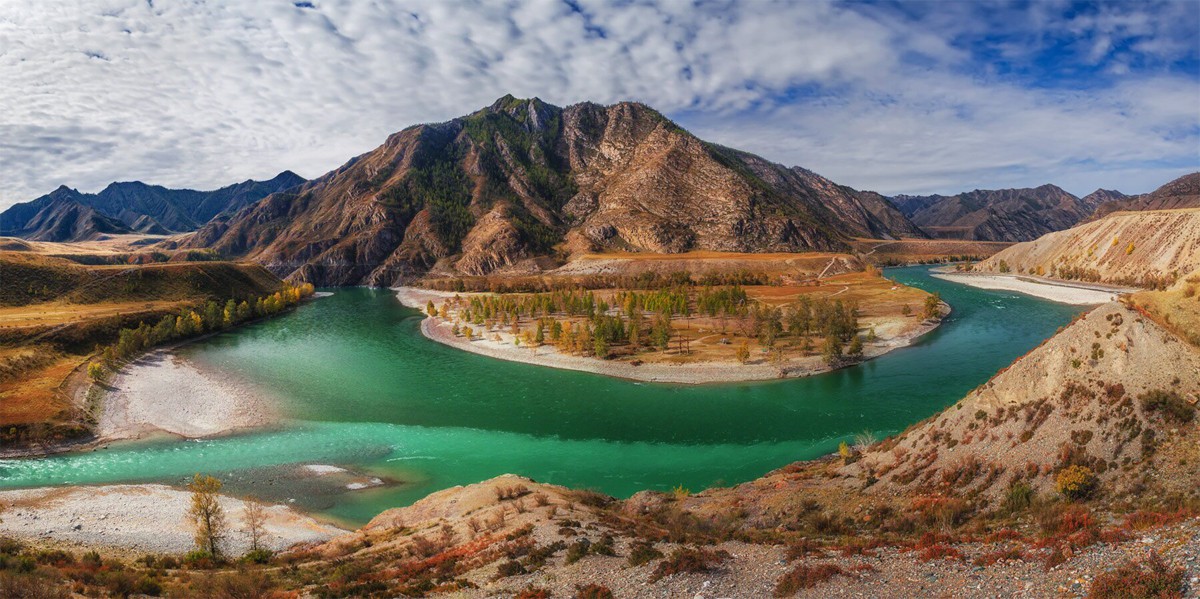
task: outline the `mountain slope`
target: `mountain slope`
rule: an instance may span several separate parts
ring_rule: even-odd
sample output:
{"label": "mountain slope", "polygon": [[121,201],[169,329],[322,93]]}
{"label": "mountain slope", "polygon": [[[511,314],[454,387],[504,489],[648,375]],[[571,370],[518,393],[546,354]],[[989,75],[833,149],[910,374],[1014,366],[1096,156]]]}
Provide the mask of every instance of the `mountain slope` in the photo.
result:
{"label": "mountain slope", "polygon": [[1192,208],[1200,208],[1200,172],[1195,172],[1178,178],[1164,185],[1153,192],[1137,196],[1128,197],[1115,202],[1107,203],[1098,208],[1092,218],[1094,220],[1118,211],[1135,211]]}
{"label": "mountain slope", "polygon": [[[1168,285],[1180,276],[1200,268],[1200,208],[1120,212],[1027,242],[1014,245],[977,264],[974,269],[980,271],[1044,275],[1058,278],[1149,287],[1153,288]],[[1168,196],[1159,193],[1167,189],[1186,189],[1177,180],[1148,196],[1158,196],[1145,205],[1176,205],[1187,202],[1187,196]]]}
{"label": "mountain slope", "polygon": [[476,276],[504,269],[535,269],[537,258],[611,249],[675,253],[691,250],[759,252],[846,249],[848,237],[913,236],[921,232],[884,199],[847,189],[803,169],[790,169],[749,154],[703,142],[646,106],[627,102],[607,107],[586,103],[560,108],[535,99],[522,101],[506,95],[488,108],[448,122],[410,127],[389,137],[384,145],[303,186],[269,198],[229,219],[217,221],[197,232],[188,245],[254,258],[279,274],[324,285],[359,284],[391,285],[434,268]]}
{"label": "mountain slope", "polygon": [[1033,239],[1050,232],[1067,228],[1087,217],[1096,208],[1093,204],[1099,197],[1084,201],[1053,185],[1044,185],[1037,188],[990,190],[977,190],[950,196],[895,196],[891,201],[910,219],[933,237],[995,241],[1023,241]]}
{"label": "mountain slope", "polygon": [[[41,228],[32,225],[31,220],[52,203],[59,202],[58,210],[62,210],[61,200],[70,200],[103,216],[123,223],[123,228],[145,233],[162,234],[194,230],[219,214],[235,212],[272,193],[296,186],[305,180],[288,170],[265,182],[249,180],[211,191],[199,191],[184,189],[173,189],[137,182],[114,182],[97,194],[87,194],[62,186],[50,194],[25,203],[17,204],[0,214],[0,229],[20,236],[19,231],[35,231]],[[82,241],[82,237],[52,239],[56,241]]]}
{"label": "mountain slope", "polygon": [[130,228],[120,221],[101,214],[95,209],[76,200],[73,191],[62,187],[35,203],[17,205],[0,215],[0,235],[21,237],[36,241],[83,241],[94,240],[104,235],[130,232]]}
{"label": "mountain slope", "polygon": [[1094,211],[1102,205],[1107,203],[1129,199],[1133,197],[1115,190],[1098,189],[1080,199],[1085,206],[1089,207]]}

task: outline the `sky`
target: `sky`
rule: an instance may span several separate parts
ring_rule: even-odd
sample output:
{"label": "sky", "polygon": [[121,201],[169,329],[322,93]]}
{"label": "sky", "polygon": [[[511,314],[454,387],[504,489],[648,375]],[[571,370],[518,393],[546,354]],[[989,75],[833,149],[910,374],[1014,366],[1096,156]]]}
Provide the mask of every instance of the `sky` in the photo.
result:
{"label": "sky", "polygon": [[786,165],[800,165],[849,186],[892,194],[952,193],[974,189],[1056,184],[1079,196],[1101,187],[1139,194],[1200,167],[1200,2],[852,2],[747,0],[739,2],[548,0],[380,0],[366,1],[0,0],[0,208],[47,193],[62,184],[94,193],[112,181],[140,180],[165,186],[209,189],[250,178],[265,179],[287,168],[312,179],[381,144],[388,134],[417,123],[445,121],[490,104],[499,96],[538,97],[552,103],[644,101],[704,139],[756,153]]}

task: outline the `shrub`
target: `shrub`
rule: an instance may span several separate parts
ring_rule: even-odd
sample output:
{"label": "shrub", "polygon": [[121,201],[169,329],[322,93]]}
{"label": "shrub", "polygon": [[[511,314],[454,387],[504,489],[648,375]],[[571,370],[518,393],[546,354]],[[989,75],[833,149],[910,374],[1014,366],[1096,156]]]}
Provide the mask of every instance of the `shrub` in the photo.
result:
{"label": "shrub", "polygon": [[1162,412],[1164,418],[1181,424],[1190,423],[1194,417],[1194,409],[1175,391],[1153,390],[1140,395],[1139,400],[1144,410],[1148,412]]}
{"label": "shrub", "polygon": [[248,551],[242,558],[246,562],[258,564],[267,564],[273,556],[272,550],[261,548]]}
{"label": "shrub", "polygon": [[845,575],[845,571],[839,566],[832,564],[821,564],[813,566],[805,564],[800,564],[783,575],[777,582],[774,593],[775,597],[788,597],[796,594],[799,590],[811,588],[828,581],[836,576]]}
{"label": "shrub", "polygon": [[530,587],[521,591],[516,595],[516,599],[550,599],[551,595],[549,591],[541,588]]}
{"label": "shrub", "polygon": [[[201,550],[196,550],[186,553],[183,559],[183,564],[187,567],[193,569],[210,569],[216,566],[216,561],[213,556],[209,552]],[[87,557],[85,554],[85,561]]]}
{"label": "shrub", "polygon": [[952,559],[963,560],[963,554],[956,548],[940,543],[931,545],[923,549],[919,555],[919,559],[926,562],[936,559]]}
{"label": "shrub", "polygon": [[577,541],[568,547],[565,559],[565,564],[571,564],[577,562],[588,554],[592,543],[586,538],[582,538]]}
{"label": "shrub", "polygon": [[1032,503],[1035,492],[1033,488],[1024,481],[1017,481],[1010,486],[1005,497],[1004,504],[1004,510],[1011,514],[1018,513],[1028,509]]}
{"label": "shrub", "polygon": [[673,552],[670,557],[660,562],[651,577],[650,581],[655,582],[665,577],[680,573],[694,573],[707,572],[717,565],[725,561],[729,556],[728,552],[700,549],[682,548]]}
{"label": "shrub", "polygon": [[593,583],[578,587],[575,595],[575,599],[614,599],[613,593],[605,586]]}
{"label": "shrub", "polygon": [[1098,575],[1092,584],[1088,595],[1089,599],[1164,599],[1182,597],[1184,569],[1171,567],[1156,554],[1152,554],[1148,559],[1128,562],[1115,570]]}
{"label": "shrub", "polygon": [[652,543],[645,541],[640,541],[633,544],[630,548],[627,560],[628,564],[632,567],[640,566],[656,559],[663,557],[663,553],[655,548]]}
{"label": "shrub", "polygon": [[1094,491],[1098,481],[1093,471],[1089,467],[1078,465],[1071,465],[1060,471],[1056,478],[1056,490],[1065,497],[1072,500],[1079,500],[1087,498]]}
{"label": "shrub", "polygon": [[497,578],[515,576],[527,573],[526,569],[518,562],[514,560],[509,560],[500,564],[497,569]]}

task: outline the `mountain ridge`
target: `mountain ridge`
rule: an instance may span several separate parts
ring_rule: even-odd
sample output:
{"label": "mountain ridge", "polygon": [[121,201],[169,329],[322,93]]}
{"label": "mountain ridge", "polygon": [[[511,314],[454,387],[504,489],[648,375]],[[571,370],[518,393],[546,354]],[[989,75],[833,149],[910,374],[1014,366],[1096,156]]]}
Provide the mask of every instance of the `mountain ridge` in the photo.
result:
{"label": "mountain ridge", "polygon": [[696,249],[739,252],[847,250],[850,237],[925,237],[921,231],[880,195],[848,189],[805,169],[785,167],[757,156],[700,140],[646,105],[628,102],[606,106],[585,102],[559,108],[535,98],[524,100],[509,95],[476,112],[442,123],[413,125],[389,136],[383,145],[316,179],[200,229],[185,245],[261,261],[279,275],[324,285],[366,284],[389,285],[416,278],[433,269],[470,275],[539,270],[538,261],[603,250],[675,253]]}
{"label": "mountain ridge", "polygon": [[1012,242],[1029,241],[1047,233],[1068,228],[1085,219],[1113,193],[1125,197],[1117,192],[1098,190],[1081,199],[1053,184],[1046,184],[1033,188],[1011,188],[991,190],[977,189],[952,195],[899,195],[889,198],[905,215],[933,237]]}
{"label": "mountain ridge", "polygon": [[[305,180],[289,170],[285,171],[266,181],[247,180],[209,191],[198,191],[190,189],[172,189],[139,181],[113,182],[96,194],[86,193],[61,185],[52,192],[30,201],[14,205],[0,214],[0,233],[47,241],[81,241],[83,237],[63,237],[32,225],[32,219],[54,203],[53,212],[64,213],[70,211],[63,202],[68,201],[122,224],[114,232],[135,232],[155,234],[192,231],[219,215],[241,209],[272,193],[295,186]],[[90,231],[88,224],[81,222],[77,227],[82,231]],[[83,214],[88,212],[73,208],[77,212]]]}

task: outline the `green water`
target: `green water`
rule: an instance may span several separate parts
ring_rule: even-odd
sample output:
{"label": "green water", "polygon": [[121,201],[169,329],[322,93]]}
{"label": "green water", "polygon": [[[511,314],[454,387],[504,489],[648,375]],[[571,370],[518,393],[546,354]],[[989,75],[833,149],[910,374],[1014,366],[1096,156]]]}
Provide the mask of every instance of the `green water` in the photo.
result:
{"label": "green water", "polygon": [[[386,508],[407,504],[431,492],[509,472],[552,483],[597,489],[618,496],[681,485],[693,490],[750,480],[784,464],[832,452],[839,442],[867,429],[881,436],[897,432],[947,406],[1066,324],[1079,309],[1005,292],[983,291],[931,278],[922,266],[887,270],[887,275],[904,283],[940,293],[955,309],[944,325],[914,345],[856,367],[806,379],[693,387],[638,383],[491,359],[448,348],[420,336],[418,311],[403,308],[387,290],[338,289],[333,296],[310,302],[289,315],[211,338],[182,349],[189,358],[242,379],[283,400],[290,420],[279,429],[201,441],[165,441],[116,444],[104,450],[46,458],[0,461],[0,487],[147,481],[178,482],[195,471],[218,472],[236,489],[277,500],[295,499],[297,505],[357,524]],[[338,464],[397,483],[380,488],[310,497],[288,485],[279,471],[291,464]]]}

